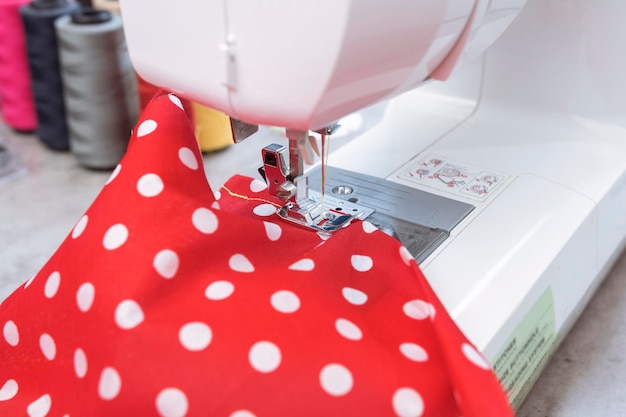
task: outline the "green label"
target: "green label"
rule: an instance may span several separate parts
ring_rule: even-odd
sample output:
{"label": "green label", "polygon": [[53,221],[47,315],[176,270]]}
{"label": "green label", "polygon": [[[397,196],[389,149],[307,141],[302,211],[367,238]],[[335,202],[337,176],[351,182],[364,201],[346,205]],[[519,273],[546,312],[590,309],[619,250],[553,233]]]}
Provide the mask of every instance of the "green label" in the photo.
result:
{"label": "green label", "polygon": [[514,409],[519,407],[544,368],[556,341],[555,321],[553,295],[550,287],[548,287],[511,335],[497,356],[494,362],[494,369]]}

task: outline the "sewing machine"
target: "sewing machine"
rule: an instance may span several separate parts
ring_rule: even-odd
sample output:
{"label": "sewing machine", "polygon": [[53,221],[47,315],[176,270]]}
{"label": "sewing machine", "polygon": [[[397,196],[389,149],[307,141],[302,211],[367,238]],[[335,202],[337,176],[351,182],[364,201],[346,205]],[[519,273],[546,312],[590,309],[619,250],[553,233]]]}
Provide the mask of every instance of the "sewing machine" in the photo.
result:
{"label": "sewing machine", "polygon": [[[626,243],[626,54],[617,52],[626,42],[626,28],[619,19],[626,14],[626,3],[619,0],[527,0],[499,0],[408,2],[345,1],[199,2],[191,0],[153,4],[151,0],[122,1],[127,41],[135,68],[147,80],[232,115],[236,136],[244,137],[255,131],[254,124],[286,127],[287,143],[269,144],[258,154],[271,192],[286,202],[279,215],[318,232],[333,233],[355,218],[365,218],[402,241],[419,262],[427,278],[459,326],[493,365],[514,405],[518,405]],[[309,146],[328,134],[333,147],[324,184],[324,205],[320,207],[322,183],[319,167],[305,168],[312,158]]]}

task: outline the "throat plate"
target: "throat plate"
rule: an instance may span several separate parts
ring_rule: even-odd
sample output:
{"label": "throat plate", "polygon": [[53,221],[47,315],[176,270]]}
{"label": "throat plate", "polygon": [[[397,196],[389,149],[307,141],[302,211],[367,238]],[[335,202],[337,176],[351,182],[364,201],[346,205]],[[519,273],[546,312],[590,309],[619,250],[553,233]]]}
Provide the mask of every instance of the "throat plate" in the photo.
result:
{"label": "throat plate", "polygon": [[[326,197],[340,200],[374,210],[366,219],[384,232],[397,239],[404,245],[418,262],[422,262],[440,245],[449,237],[451,230],[455,227],[473,210],[474,206],[375,177],[365,175],[328,166],[325,191]],[[317,168],[308,173],[310,190],[321,190],[321,170]]]}

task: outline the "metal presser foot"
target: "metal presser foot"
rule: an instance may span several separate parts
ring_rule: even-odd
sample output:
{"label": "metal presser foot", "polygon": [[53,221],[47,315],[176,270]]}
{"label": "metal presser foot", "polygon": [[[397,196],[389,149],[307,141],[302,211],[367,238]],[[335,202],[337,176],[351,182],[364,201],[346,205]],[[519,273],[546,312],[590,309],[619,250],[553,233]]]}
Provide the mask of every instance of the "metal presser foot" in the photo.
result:
{"label": "metal presser foot", "polygon": [[[277,214],[285,220],[298,225],[318,232],[330,234],[350,224],[353,219],[365,218],[373,213],[373,209],[319,193],[310,191],[307,177],[303,175],[303,158],[310,158],[310,149],[308,132],[288,130],[289,147],[277,144],[270,145],[262,149],[263,169],[263,174],[268,185],[270,194],[275,196],[284,201],[285,205],[278,209]],[[332,128],[327,128],[324,134],[331,133]],[[284,160],[289,157],[289,164]]]}

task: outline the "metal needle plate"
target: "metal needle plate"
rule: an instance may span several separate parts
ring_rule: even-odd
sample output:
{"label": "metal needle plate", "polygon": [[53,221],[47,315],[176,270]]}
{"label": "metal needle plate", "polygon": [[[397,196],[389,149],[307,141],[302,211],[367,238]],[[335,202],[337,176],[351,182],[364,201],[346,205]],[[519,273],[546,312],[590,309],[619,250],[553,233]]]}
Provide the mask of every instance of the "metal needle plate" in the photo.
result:
{"label": "metal needle plate", "polygon": [[[326,198],[331,197],[375,210],[366,219],[381,230],[399,240],[420,263],[448,238],[451,231],[473,210],[474,206],[395,183],[379,178],[352,172],[328,166],[325,190]],[[321,170],[317,168],[308,173],[310,190],[321,190]]]}

